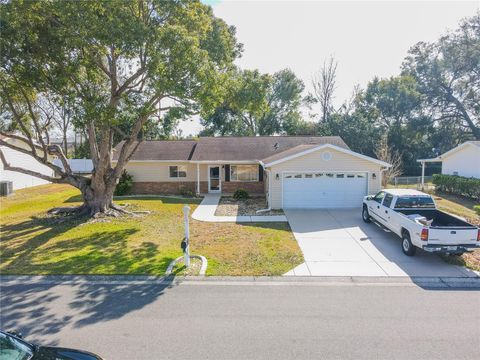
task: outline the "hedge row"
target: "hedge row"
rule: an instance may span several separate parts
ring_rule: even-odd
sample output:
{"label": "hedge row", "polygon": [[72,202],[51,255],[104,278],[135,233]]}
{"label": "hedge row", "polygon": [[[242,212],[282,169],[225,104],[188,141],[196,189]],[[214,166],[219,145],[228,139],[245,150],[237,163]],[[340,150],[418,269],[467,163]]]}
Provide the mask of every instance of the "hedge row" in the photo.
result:
{"label": "hedge row", "polygon": [[445,192],[468,197],[476,199],[480,199],[480,179],[449,175],[435,174],[433,177],[433,183],[436,187],[436,189]]}

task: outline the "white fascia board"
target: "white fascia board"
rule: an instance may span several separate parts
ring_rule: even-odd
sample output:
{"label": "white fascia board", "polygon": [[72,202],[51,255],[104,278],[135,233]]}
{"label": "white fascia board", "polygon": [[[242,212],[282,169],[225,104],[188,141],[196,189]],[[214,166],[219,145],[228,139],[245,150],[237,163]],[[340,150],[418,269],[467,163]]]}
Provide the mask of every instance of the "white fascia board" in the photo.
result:
{"label": "white fascia board", "polygon": [[[129,160],[128,163],[188,163],[192,161],[186,160]],[[112,160],[112,163],[114,163],[118,162],[118,160]]]}
{"label": "white fascia board", "polygon": [[373,162],[382,166],[387,167],[391,167],[392,165],[385,162],[353,151],[331,144],[322,144],[322,145],[300,152],[272,162],[265,164],[266,167],[270,167],[308,154],[318,151],[325,148],[330,148],[362,159],[368,161]]}
{"label": "white fascia board", "polygon": [[211,160],[193,161],[193,160],[189,162],[203,164],[259,164],[259,161],[257,160]]}
{"label": "white fascia board", "polygon": [[434,158],[430,159],[419,159],[416,161],[422,163],[425,162],[442,162],[442,159],[438,158]]}

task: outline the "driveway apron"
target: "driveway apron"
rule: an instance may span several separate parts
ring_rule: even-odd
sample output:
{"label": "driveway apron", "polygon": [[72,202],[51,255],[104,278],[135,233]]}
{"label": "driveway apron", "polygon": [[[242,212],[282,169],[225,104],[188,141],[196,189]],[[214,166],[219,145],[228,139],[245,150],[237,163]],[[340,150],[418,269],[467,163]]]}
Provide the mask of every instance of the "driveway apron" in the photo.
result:
{"label": "driveway apron", "polygon": [[364,223],[361,218],[361,209],[294,209],[285,211],[294,235],[303,253],[305,262],[284,275],[297,276],[406,276],[413,277],[436,276],[469,277],[477,276],[474,272],[459,266],[450,265],[441,260],[438,256],[419,250],[414,257],[408,257],[402,253],[400,239],[394,234],[372,223]]}

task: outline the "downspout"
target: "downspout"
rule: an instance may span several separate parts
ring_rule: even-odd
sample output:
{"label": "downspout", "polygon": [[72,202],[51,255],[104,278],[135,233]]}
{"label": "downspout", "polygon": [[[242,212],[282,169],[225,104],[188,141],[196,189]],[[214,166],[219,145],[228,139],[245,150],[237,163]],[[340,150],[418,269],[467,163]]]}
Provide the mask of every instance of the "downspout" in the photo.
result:
{"label": "downspout", "polygon": [[268,178],[267,197],[267,208],[257,210],[256,213],[259,213],[271,211],[271,198],[270,200],[271,194],[271,190],[270,192],[271,186],[271,171],[266,169],[265,164],[261,161],[259,161],[259,162],[262,167],[264,171],[264,173],[266,173]]}
{"label": "downspout", "polygon": [[197,178],[196,195],[199,196],[200,194],[200,176],[199,163],[197,162],[196,166]]}

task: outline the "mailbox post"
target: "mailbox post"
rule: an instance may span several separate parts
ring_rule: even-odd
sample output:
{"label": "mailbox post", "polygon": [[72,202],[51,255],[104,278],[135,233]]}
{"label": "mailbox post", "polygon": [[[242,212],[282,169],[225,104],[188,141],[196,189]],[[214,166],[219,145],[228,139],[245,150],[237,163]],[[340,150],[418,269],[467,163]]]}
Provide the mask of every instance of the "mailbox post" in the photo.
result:
{"label": "mailbox post", "polygon": [[183,207],[184,219],[185,231],[185,235],[184,239],[182,243],[182,248],[184,252],[184,258],[185,268],[189,268],[190,264],[189,243],[189,216],[190,208],[187,204]]}

